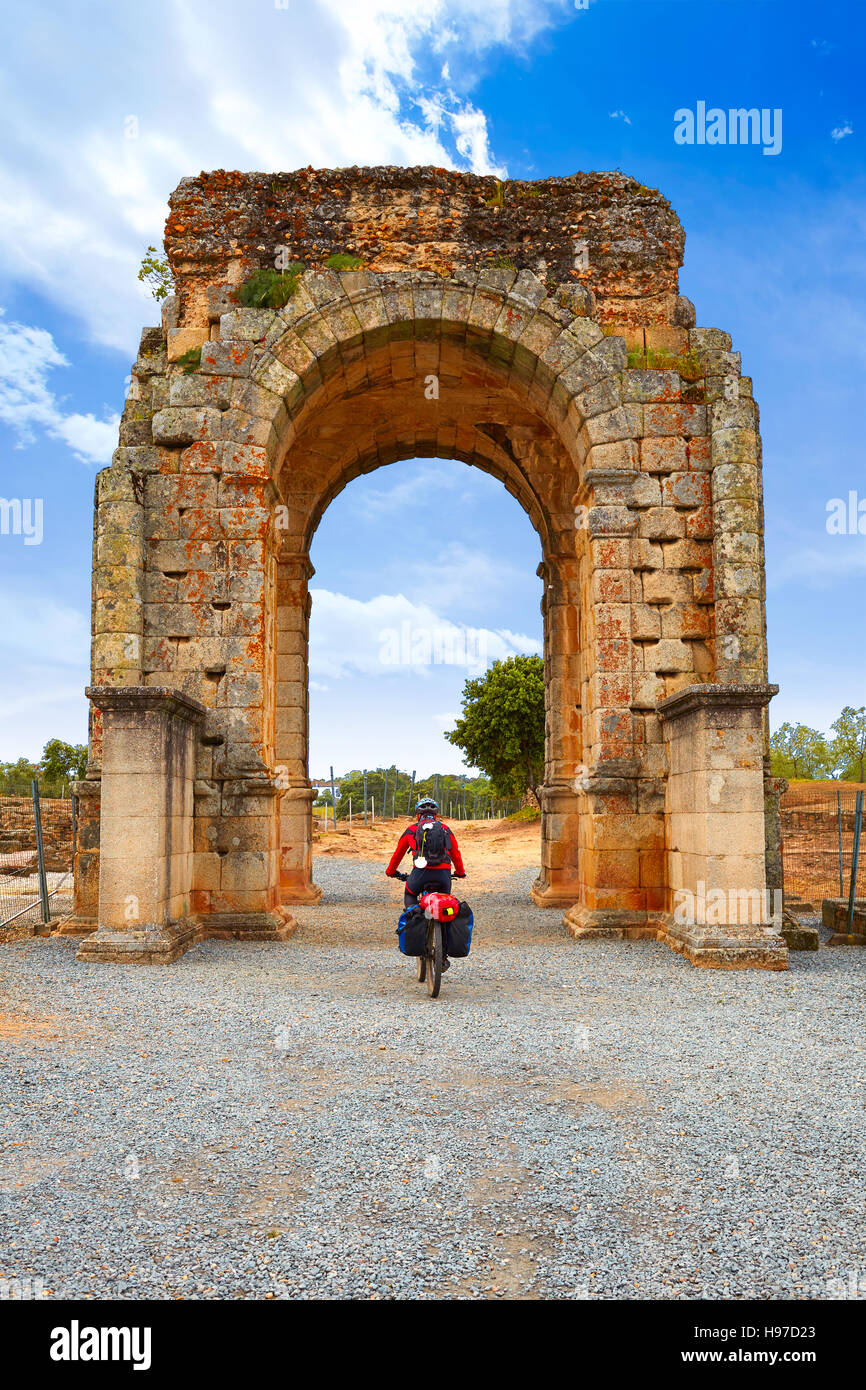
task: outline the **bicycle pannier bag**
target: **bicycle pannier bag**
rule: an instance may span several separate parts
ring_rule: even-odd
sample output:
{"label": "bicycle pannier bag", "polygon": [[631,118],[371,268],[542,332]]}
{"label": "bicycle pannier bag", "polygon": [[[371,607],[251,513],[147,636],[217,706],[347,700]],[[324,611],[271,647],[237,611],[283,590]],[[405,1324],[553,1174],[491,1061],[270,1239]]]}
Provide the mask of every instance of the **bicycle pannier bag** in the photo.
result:
{"label": "bicycle pannier bag", "polygon": [[461,901],[459,910],[456,916],[444,925],[446,945],[446,954],[450,957],[457,958],[469,956],[470,951],[473,925],[474,921],[471,909],[467,903]]}
{"label": "bicycle pannier bag", "polygon": [[416,905],[409,909],[404,910],[400,917],[397,930],[400,951],[404,954],[410,956],[420,956],[425,953],[427,936],[428,922],[422,910]]}

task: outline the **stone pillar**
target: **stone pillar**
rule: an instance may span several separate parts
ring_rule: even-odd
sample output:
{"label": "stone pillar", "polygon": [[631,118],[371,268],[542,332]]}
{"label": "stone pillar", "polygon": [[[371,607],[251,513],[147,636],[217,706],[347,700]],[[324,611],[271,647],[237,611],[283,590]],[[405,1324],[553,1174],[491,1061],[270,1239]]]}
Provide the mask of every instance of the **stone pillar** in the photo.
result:
{"label": "stone pillar", "polygon": [[658,702],[668,749],[667,816],[668,911],[663,936],[674,950],[682,952],[694,966],[731,969],[752,968],[787,969],[787,951],[781,935],[782,895],[773,903],[768,892],[766,871],[763,737],[764,710],[779,687],[764,684],[695,685]]}
{"label": "stone pillar", "polygon": [[581,759],[581,723],[579,665],[579,609],[572,596],[577,587],[576,563],[573,557],[570,562],[544,563],[537,570],[545,585],[541,606],[544,624],[546,691],[544,784],[540,789],[542,812],[541,871],[530,892],[535,905],[546,907],[571,906],[579,897],[580,867],[579,828],[581,800],[574,783]]}
{"label": "stone pillar", "polygon": [[103,735],[98,929],[84,940],[77,956],[78,960],[138,963],[170,963],[201,935],[190,909],[193,874],[193,794],[196,732],[204,717],[204,706],[179,692],[159,687],[93,687],[86,692],[102,716]]}
{"label": "stone pillar", "polygon": [[315,572],[306,553],[293,550],[287,537],[277,558],[275,763],[278,788],[281,792],[279,868],[280,900],[284,903],[319,903],[323,892],[312,880],[312,804],[315,798],[308,774],[309,707],[308,682],[308,655],[310,598],[307,585]]}
{"label": "stone pillar", "polygon": [[594,445],[587,455],[588,467],[575,498],[579,550],[584,555],[580,608],[587,624],[582,643],[583,754],[575,786],[579,795],[580,891],[563,921],[575,938],[655,936],[661,848],[660,815],[646,791],[656,782],[658,770],[644,746],[644,723],[634,705],[643,703],[633,650],[634,610],[633,541],[639,522],[638,506],[656,499],[644,497],[646,480],[636,467],[637,447],[631,440]]}
{"label": "stone pillar", "polygon": [[101,781],[97,778],[75,781],[71,786],[75,807],[75,829],[73,849],[74,905],[72,914],[61,921],[54,930],[55,935],[85,935],[94,932],[98,926],[100,813]]}

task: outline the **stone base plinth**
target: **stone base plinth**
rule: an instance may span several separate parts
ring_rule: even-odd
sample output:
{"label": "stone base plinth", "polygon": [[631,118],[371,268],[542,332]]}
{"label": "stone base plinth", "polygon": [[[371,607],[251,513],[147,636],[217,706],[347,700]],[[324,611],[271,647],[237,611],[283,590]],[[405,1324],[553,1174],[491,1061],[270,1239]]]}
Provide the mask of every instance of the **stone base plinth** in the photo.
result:
{"label": "stone base plinth", "polygon": [[680,925],[670,921],[657,935],[674,951],[683,955],[692,965],[700,968],[734,970],[743,969],[788,970],[787,946],[782,936],[772,927]]}
{"label": "stone base plinth", "polygon": [[591,909],[579,904],[564,915],[563,922],[572,937],[577,940],[626,939],[634,940],[647,939],[657,939],[662,923],[661,914],[638,910]]}
{"label": "stone base plinth", "polygon": [[847,931],[848,897],[822,899],[822,924],[832,933],[828,945],[866,945],[866,898],[855,898],[851,934]]}
{"label": "stone base plinth", "polygon": [[164,927],[155,926],[132,929],[101,928],[84,939],[76,955],[77,961],[97,963],[143,964],[171,964],[182,956],[189,948],[205,938],[206,933],[195,919],[187,919]]}
{"label": "stone base plinth", "polygon": [[206,937],[220,939],[249,940],[288,940],[296,931],[298,924],[286,908],[280,905],[268,912],[242,913],[213,913],[201,919]]}
{"label": "stone base plinth", "polygon": [[558,908],[569,907],[576,902],[580,894],[579,884],[555,883],[545,882],[539,877],[534,882],[530,890],[530,898],[536,906],[544,908]]}
{"label": "stone base plinth", "polygon": [[281,891],[282,902],[286,904],[299,905],[317,905],[323,897],[323,889],[318,885],[312,882],[304,886],[292,887],[282,886]]}
{"label": "stone base plinth", "polygon": [[90,935],[98,929],[98,921],[95,917],[81,916],[74,913],[51,924],[52,928],[51,934],[55,936],[85,936]]}
{"label": "stone base plinth", "polygon": [[820,943],[819,934],[817,928],[806,925],[791,913],[784,910],[781,934],[789,950],[818,950]]}
{"label": "stone base plinth", "polygon": [[786,941],[773,928],[768,930],[753,926],[737,927],[682,926],[674,923],[667,914],[626,910],[595,910],[577,904],[562,919],[572,938],[581,941],[612,939],[631,940],[649,939],[662,941],[697,967],[719,969],[750,969],[783,970],[788,969]]}
{"label": "stone base plinth", "polygon": [[211,914],[205,917],[189,918],[168,925],[119,930],[100,928],[84,939],[76,955],[77,961],[130,964],[171,964],[180,958],[190,947],[209,939],[287,941],[297,928],[297,922],[285,908],[280,907],[268,912],[241,914]]}

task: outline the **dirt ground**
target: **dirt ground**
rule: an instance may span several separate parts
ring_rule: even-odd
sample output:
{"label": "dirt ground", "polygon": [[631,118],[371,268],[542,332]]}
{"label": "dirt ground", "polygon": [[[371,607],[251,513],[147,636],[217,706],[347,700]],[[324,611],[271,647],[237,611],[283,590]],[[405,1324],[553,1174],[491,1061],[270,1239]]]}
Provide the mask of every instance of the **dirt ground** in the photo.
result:
{"label": "dirt ground", "polygon": [[[469,878],[479,886],[504,869],[540,864],[540,820],[529,822],[512,822],[504,820],[474,821],[448,820],[448,825],[454,832]],[[340,823],[337,830],[314,832],[314,855],[380,862],[384,868],[409,820],[397,818],[365,826],[362,820],[354,820],[351,828]],[[407,855],[399,868],[407,873],[412,863]]]}

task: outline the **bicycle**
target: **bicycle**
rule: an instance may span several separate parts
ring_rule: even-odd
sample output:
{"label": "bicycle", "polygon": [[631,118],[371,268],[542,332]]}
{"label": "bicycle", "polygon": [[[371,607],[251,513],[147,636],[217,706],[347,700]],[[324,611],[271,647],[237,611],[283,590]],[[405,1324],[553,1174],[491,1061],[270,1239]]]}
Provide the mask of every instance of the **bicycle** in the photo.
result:
{"label": "bicycle", "polygon": [[[431,918],[428,922],[426,947],[425,954],[418,957],[417,980],[423,984],[426,980],[429,998],[437,998],[440,992],[444,951],[444,936],[443,923]],[[422,884],[417,895],[419,899],[425,892],[442,892],[441,884],[434,881],[428,884]],[[394,877],[405,883],[410,875],[397,872]]]}

